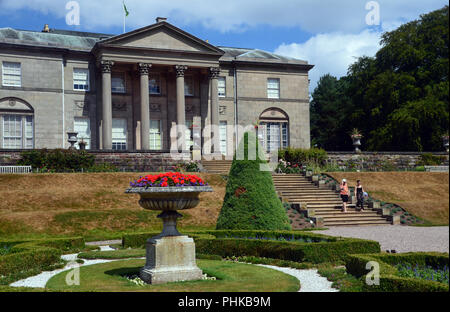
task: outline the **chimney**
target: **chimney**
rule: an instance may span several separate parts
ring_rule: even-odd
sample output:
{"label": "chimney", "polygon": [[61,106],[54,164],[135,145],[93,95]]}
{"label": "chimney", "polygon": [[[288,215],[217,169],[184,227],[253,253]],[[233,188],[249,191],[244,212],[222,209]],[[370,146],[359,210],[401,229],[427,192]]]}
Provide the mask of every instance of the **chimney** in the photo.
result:
{"label": "chimney", "polygon": [[50,25],[46,24],[44,26],[44,30],[43,28],[42,32],[47,32],[48,33],[50,31],[49,26]]}
{"label": "chimney", "polygon": [[158,23],[162,22],[167,21],[167,18],[163,17],[157,17],[156,20],[157,24]]}

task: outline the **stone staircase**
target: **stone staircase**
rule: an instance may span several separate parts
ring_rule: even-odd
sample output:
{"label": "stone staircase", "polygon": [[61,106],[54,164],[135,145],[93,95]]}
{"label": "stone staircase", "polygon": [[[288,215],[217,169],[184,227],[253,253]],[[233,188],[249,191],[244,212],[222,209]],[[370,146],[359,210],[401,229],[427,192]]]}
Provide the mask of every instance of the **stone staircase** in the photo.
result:
{"label": "stone staircase", "polygon": [[347,213],[342,212],[342,203],[339,193],[325,186],[320,187],[301,174],[273,174],[273,179],[276,190],[280,196],[291,204],[296,204],[299,209],[303,209],[307,211],[308,217],[319,218],[323,221],[323,226],[343,226],[380,225],[393,224],[375,210],[366,207],[363,211],[357,211],[354,203],[347,205]]}
{"label": "stone staircase", "polygon": [[206,172],[214,174],[222,174],[227,175],[229,172],[232,164],[232,160],[227,160],[221,159],[223,160],[209,160],[211,161],[203,160],[201,162],[203,168]]}

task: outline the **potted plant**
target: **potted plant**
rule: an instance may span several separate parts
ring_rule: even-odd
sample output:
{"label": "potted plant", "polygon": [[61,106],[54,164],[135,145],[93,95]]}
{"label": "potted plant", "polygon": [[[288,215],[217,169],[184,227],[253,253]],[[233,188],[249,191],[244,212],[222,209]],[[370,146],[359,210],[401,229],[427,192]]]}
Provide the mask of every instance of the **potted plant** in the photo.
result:
{"label": "potted plant", "polygon": [[353,145],[355,148],[355,152],[360,152],[359,146],[361,146],[361,142],[360,141],[363,136],[362,135],[360,131],[356,128],[355,128],[351,131],[350,135],[353,141]]}
{"label": "potted plant", "polygon": [[443,144],[443,145],[447,153],[449,153],[449,134],[447,131],[443,136],[442,134]]}
{"label": "potted plant", "polygon": [[141,279],[148,283],[155,284],[178,281],[196,280],[202,278],[202,272],[195,264],[195,247],[193,239],[179,233],[176,227],[177,219],[182,216],[177,210],[192,209],[198,205],[200,192],[212,192],[212,188],[207,183],[197,176],[193,175],[185,175],[179,172],[168,172],[155,175],[148,175],[130,183],[130,187],[125,192],[129,194],[140,194],[139,205],[145,209],[163,211],[157,216],[163,220],[163,229],[160,234],[148,239],[146,244],[147,254],[145,267],[141,269],[140,274]]}
{"label": "potted plant", "polygon": [[80,141],[78,143],[80,150],[85,150],[86,148],[87,143],[85,142],[83,136]]}

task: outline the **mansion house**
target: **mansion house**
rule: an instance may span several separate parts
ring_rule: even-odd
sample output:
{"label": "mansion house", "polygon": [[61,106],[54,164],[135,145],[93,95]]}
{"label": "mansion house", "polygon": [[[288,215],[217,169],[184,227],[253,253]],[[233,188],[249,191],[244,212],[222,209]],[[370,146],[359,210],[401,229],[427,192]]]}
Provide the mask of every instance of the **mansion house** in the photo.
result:
{"label": "mansion house", "polygon": [[[258,137],[267,152],[283,147],[310,148],[309,82],[308,73],[313,66],[302,60],[282,56],[256,49],[215,46],[168,23],[165,18],[158,18],[154,24],[119,35],[114,35],[51,29],[46,25],[43,31],[27,31],[0,27],[0,150],[13,150],[69,147],[67,132],[78,132],[78,139],[86,142],[86,148],[92,150],[169,151],[175,146],[188,151],[193,144],[194,130],[201,134],[201,149],[203,154],[216,153],[232,155],[241,136],[237,126],[258,126]],[[171,130],[178,129],[178,137],[171,137]]]}

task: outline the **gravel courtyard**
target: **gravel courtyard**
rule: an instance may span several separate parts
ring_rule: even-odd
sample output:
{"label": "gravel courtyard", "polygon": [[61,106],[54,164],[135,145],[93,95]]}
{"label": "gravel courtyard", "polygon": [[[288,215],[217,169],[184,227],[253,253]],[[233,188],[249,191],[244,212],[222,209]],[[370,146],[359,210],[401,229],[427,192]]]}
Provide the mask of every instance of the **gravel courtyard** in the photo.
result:
{"label": "gravel courtyard", "polygon": [[337,227],[331,227],[327,230],[319,231],[315,232],[317,233],[334,236],[350,237],[373,240],[380,243],[382,251],[391,250],[395,250],[398,252],[435,251],[440,252],[449,252],[449,226],[429,227],[424,227],[381,225],[383,226]]}

